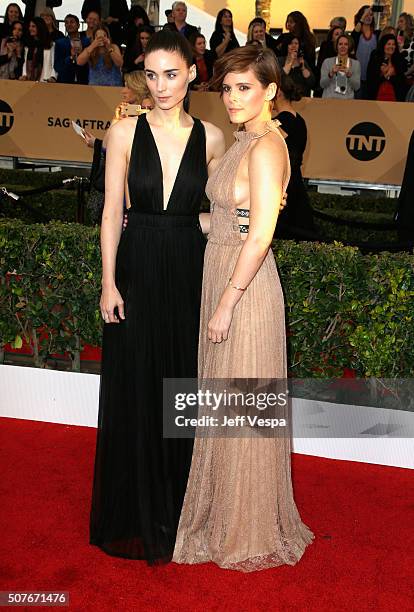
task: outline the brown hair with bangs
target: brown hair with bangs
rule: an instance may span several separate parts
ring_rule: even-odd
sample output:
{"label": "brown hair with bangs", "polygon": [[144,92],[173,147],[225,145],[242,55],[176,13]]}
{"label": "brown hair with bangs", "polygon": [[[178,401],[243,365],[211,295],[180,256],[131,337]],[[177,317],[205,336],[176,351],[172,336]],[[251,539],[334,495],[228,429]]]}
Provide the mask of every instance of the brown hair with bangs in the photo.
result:
{"label": "brown hair with bangs", "polygon": [[215,62],[214,69],[214,73],[210,88],[216,91],[222,92],[223,81],[228,73],[243,73],[251,69],[260,83],[266,88],[271,83],[276,83],[278,89],[280,88],[281,80],[280,70],[274,53],[269,49],[264,49],[254,45],[248,45],[248,46],[237,48],[225,54]]}

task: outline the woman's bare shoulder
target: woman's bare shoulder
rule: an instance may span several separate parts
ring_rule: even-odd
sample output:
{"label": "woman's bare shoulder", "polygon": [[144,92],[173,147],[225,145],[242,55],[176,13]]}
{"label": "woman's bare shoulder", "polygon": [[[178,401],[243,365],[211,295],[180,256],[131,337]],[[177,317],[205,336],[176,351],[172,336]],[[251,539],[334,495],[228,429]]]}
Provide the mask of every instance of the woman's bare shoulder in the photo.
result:
{"label": "woman's bare shoulder", "polygon": [[137,123],[138,117],[127,117],[122,119],[115,122],[109,129],[111,134],[118,135],[122,137],[128,136],[130,134],[134,134]]}
{"label": "woman's bare shoulder", "polygon": [[287,148],[282,132],[277,132],[272,130],[254,141],[254,145],[251,149],[250,154],[251,159],[259,162],[265,159],[268,155],[277,156],[285,156]]}
{"label": "woman's bare shoulder", "polygon": [[210,139],[214,141],[219,141],[223,140],[224,142],[224,134],[222,130],[215,125],[207,121],[201,120],[203,121],[201,121],[205,129],[207,138]]}
{"label": "woman's bare shoulder", "polygon": [[108,131],[108,143],[113,143],[120,144],[124,143],[126,147],[130,145],[133,139],[137,122],[137,117],[128,117],[118,121],[111,126]]}

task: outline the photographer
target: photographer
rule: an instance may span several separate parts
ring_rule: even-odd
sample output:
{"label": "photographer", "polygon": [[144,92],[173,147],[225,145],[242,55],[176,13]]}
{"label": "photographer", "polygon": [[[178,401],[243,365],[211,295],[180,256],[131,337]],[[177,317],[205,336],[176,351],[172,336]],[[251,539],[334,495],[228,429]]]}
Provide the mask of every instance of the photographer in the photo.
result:
{"label": "photographer", "polygon": [[88,38],[84,32],[79,35],[79,20],[76,15],[68,14],[65,18],[65,25],[67,36],[56,41],[55,46],[55,55],[54,68],[58,75],[57,81],[60,83],[71,83],[88,84],[88,66],[77,66],[77,56],[90,44]]}
{"label": "photographer", "polygon": [[94,33],[92,43],[81,52],[77,59],[77,65],[82,66],[89,64],[89,85],[122,86],[122,77],[121,70],[123,63],[123,58],[119,47],[111,42],[109,31],[105,26],[100,26]]}
{"label": "photographer", "polygon": [[336,57],[326,58],[322,64],[320,84],[323,90],[322,98],[351,99],[355,97],[355,93],[360,87],[360,65],[359,61],[355,59],[351,59],[353,48],[353,39],[342,33],[335,42],[335,46],[337,54]]}
{"label": "photographer", "polygon": [[384,101],[404,101],[407,90],[407,86],[405,76],[406,66],[406,62],[399,52],[397,39],[394,35],[389,34],[382,37],[379,42],[377,50],[372,53],[367,70],[367,79],[369,99]]}
{"label": "photographer", "polygon": [[315,76],[305,59],[303,49],[300,48],[300,42],[297,36],[290,34],[286,34],[282,48],[283,57],[279,58],[279,63],[285,74],[290,76],[293,81],[300,91],[302,96],[310,96],[311,89],[315,86]]}
{"label": "photographer", "polygon": [[16,21],[10,25],[11,35],[2,39],[0,45],[0,79],[17,79],[21,76],[24,58],[24,49],[22,41],[23,33],[23,23],[19,21]]}
{"label": "photographer", "polygon": [[374,14],[371,5],[363,5],[356,14],[354,18],[354,29],[351,34],[354,41],[356,57],[360,63],[361,69],[361,85],[356,97],[359,99],[369,99],[367,80],[367,69],[371,54],[377,47],[378,41],[380,34],[380,30],[375,30],[374,21]]}

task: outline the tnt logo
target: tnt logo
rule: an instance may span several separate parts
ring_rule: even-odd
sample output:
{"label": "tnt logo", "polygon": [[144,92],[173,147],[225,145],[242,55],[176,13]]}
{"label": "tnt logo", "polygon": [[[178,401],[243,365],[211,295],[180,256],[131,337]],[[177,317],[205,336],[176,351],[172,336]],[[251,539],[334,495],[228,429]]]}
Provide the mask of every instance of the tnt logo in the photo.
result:
{"label": "tnt logo", "polygon": [[0,136],[5,134],[12,128],[14,121],[14,117],[12,108],[8,104],[2,100],[0,100]]}
{"label": "tnt logo", "polygon": [[368,122],[363,122],[354,126],[349,132],[346,138],[346,143],[347,149],[351,156],[360,161],[369,161],[378,157],[384,150],[386,141],[384,132],[378,125]]}

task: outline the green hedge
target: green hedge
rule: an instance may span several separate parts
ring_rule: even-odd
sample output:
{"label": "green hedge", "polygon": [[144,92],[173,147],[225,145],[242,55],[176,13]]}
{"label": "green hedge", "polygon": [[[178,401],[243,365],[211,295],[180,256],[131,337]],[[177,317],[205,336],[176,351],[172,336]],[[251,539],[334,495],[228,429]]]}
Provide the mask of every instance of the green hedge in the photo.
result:
{"label": "green hedge", "polygon": [[[76,187],[58,190],[28,197],[26,201],[30,208],[26,208],[24,202],[18,202],[2,198],[0,205],[0,218],[16,218],[28,223],[46,222],[52,220],[71,222],[76,221],[77,199]],[[311,203],[314,208],[341,219],[379,223],[391,222],[396,208],[396,200],[385,198],[346,196],[309,192]],[[348,243],[360,243],[367,242],[386,243],[398,241],[397,232],[390,230],[385,231],[361,229],[348,226],[338,226],[334,222],[315,218],[315,225],[319,235],[327,242],[336,240]],[[30,172],[19,170],[0,170],[0,184],[12,190],[20,192],[30,188],[35,188],[53,184],[69,176],[63,172],[49,173]],[[89,214],[86,210],[86,223],[89,224]],[[205,207],[209,206],[206,200]]]}
{"label": "green hedge", "polygon": [[[335,244],[300,243],[277,241],[273,246],[285,293],[290,373],[298,377],[328,377],[341,375],[345,367],[353,368],[359,376],[408,377],[414,374],[414,256],[405,253],[364,256],[356,249]],[[99,344],[102,325],[99,312],[100,282],[99,228],[57,222],[46,225],[27,225],[15,220],[0,220],[0,344],[11,342],[18,348],[24,336],[34,341],[36,365],[41,366],[49,354],[69,352],[75,369],[79,368],[80,339],[92,345]]]}
{"label": "green hedge", "polygon": [[314,191],[308,191],[311,203],[314,208],[323,210],[331,213],[335,210],[340,211],[349,211],[373,213],[384,213],[391,219],[397,207],[397,199],[383,197],[361,196],[354,195],[352,196],[346,196],[334,194],[319,193]]}

